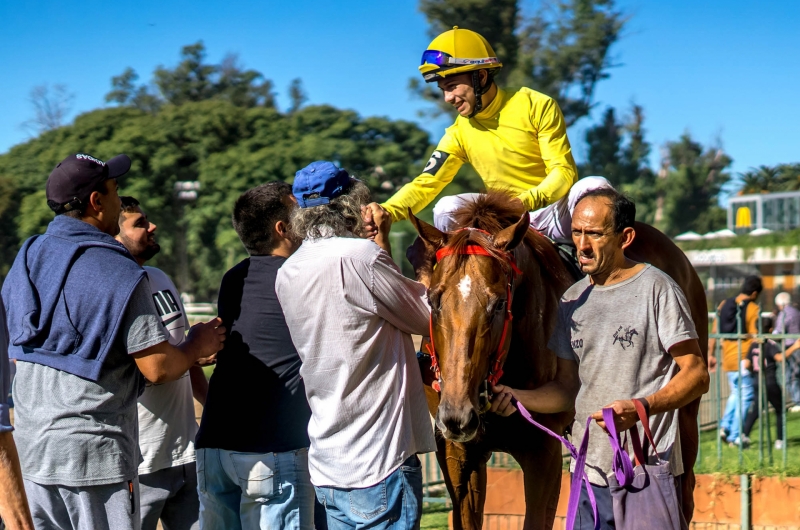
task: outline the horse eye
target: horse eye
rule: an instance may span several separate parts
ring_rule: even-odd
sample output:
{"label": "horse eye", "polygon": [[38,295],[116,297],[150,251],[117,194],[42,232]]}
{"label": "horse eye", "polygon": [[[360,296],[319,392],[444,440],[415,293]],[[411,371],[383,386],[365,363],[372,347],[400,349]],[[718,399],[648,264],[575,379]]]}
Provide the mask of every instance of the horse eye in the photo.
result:
{"label": "horse eye", "polygon": [[438,312],[440,308],[440,293],[429,290],[427,294],[428,301],[432,312]]}

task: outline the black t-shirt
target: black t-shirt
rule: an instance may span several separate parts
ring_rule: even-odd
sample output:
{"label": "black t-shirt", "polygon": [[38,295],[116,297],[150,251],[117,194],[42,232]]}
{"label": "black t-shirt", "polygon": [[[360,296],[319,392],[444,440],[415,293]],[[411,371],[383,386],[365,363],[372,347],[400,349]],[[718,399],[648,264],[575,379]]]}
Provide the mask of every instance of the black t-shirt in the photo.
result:
{"label": "black t-shirt", "polygon": [[742,316],[742,333],[747,333],[746,324],[744,317],[746,314],[746,309],[749,304],[754,303],[749,300],[743,301],[739,304],[736,303],[736,298],[734,297],[723,301],[719,309],[719,333],[738,333],[738,319]]}
{"label": "black t-shirt", "polygon": [[275,290],[276,275],[285,258],[274,256],[252,256],[237,265],[224,275],[219,292],[218,313],[228,331],[224,349],[219,352],[215,369],[210,381],[207,399],[196,441],[196,448],[213,448],[246,452],[283,452],[310,446],[307,429],[311,413],[299,373],[301,361],[292,342]]}
{"label": "black t-shirt", "polygon": [[763,351],[764,361],[764,376],[767,383],[774,381],[777,385],[776,370],[777,372],[777,363],[774,357],[782,352],[781,347],[775,342],[771,340],[765,340],[761,345],[757,342],[753,342],[747,355],[752,364],[751,370],[757,371],[759,367],[758,362],[758,357]]}

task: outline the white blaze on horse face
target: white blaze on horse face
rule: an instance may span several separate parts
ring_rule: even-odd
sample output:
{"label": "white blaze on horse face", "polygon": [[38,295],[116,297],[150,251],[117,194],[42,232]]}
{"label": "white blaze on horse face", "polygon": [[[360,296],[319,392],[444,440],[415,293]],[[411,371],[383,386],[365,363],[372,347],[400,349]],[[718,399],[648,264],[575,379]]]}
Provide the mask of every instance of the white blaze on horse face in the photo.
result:
{"label": "white blaze on horse face", "polygon": [[463,300],[466,301],[471,293],[471,286],[472,282],[470,276],[466,274],[461,280],[458,285],[459,292],[460,292]]}

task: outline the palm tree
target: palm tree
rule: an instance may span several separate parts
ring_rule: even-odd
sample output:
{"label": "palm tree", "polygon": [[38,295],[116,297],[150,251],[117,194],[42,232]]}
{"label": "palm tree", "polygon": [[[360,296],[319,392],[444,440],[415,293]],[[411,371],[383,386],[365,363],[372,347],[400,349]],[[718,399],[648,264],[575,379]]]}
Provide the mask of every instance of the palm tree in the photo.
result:
{"label": "palm tree", "polygon": [[780,191],[784,188],[784,181],[778,167],[773,167],[762,165],[757,168],[753,168],[743,173],[739,173],[739,178],[742,183],[739,194],[745,194],[760,193]]}

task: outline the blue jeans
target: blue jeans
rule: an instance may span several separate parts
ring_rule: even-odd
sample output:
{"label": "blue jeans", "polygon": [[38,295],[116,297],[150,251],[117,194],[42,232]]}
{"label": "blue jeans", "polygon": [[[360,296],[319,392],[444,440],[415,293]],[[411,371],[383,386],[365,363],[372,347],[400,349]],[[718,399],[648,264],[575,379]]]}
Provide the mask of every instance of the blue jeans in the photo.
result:
{"label": "blue jeans", "polygon": [[594,515],[589,497],[587,491],[585,482],[582,482],[578,511],[576,515],[574,530],[595,530],[596,527],[600,530],[611,530],[615,528],[612,497],[608,486],[591,485],[595,498],[598,512],[599,526],[595,527]]}
{"label": "blue jeans", "polygon": [[200,530],[262,530],[273,529],[300,530],[313,529],[314,505],[314,489],[310,482],[308,467],[308,449],[302,449],[280,453],[247,453],[216,449],[198,449],[196,462],[200,503]]}
{"label": "blue jeans", "polygon": [[377,484],[366,488],[345,489],[326,486],[315,488],[319,502],[326,507],[328,530],[355,530],[370,529],[381,530],[386,529],[401,530],[420,529],[422,498],[422,476],[421,463],[415,455],[405,460],[401,466],[386,478]]}
{"label": "blue jeans", "polygon": [[788,399],[791,399],[795,405],[800,405],[800,357],[796,354],[789,356],[786,360],[786,387],[788,391]]}
{"label": "blue jeans", "polygon": [[725,411],[720,426],[727,434],[729,440],[733,441],[739,437],[739,407],[738,386],[741,380],[742,392],[742,407],[741,412],[742,424],[744,424],[748,412],[754,400],[754,388],[752,376],[748,373],[742,376],[738,371],[728,371],[727,376],[729,384],[730,394],[726,404]]}

